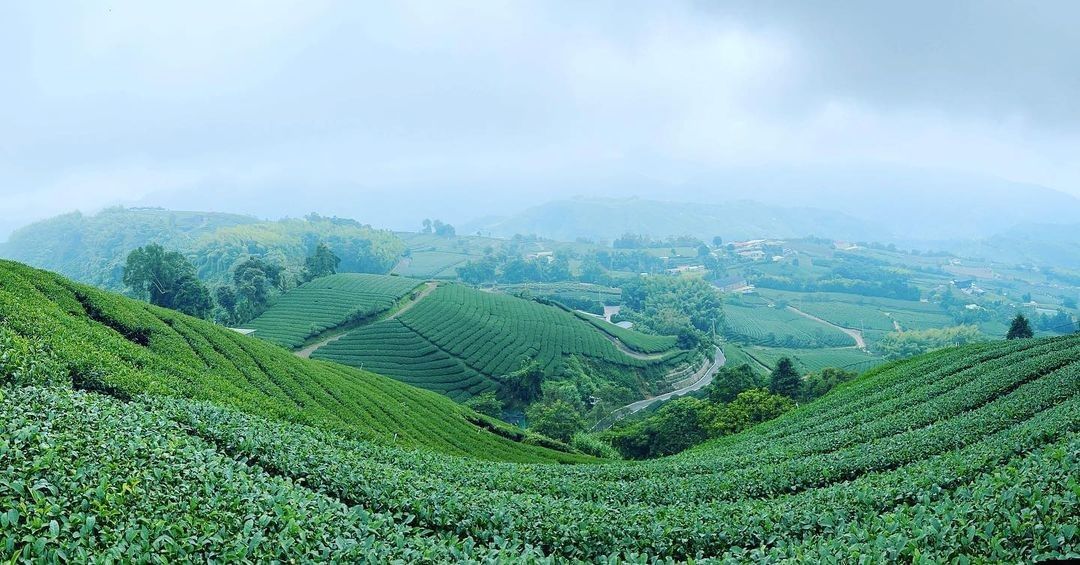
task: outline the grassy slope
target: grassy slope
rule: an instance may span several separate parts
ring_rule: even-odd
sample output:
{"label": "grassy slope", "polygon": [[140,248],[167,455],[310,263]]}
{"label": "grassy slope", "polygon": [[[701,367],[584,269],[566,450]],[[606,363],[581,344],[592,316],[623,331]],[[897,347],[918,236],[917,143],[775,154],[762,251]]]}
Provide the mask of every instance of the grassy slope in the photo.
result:
{"label": "grassy slope", "polygon": [[[518,369],[527,361],[536,360],[548,375],[557,373],[568,356],[574,355],[637,375],[644,381],[645,371],[651,370],[654,380],[667,366],[685,357],[682,352],[670,348],[673,342],[660,343],[668,348],[665,357],[653,360],[636,359],[620,351],[600,329],[561,308],[498,293],[483,292],[460,285],[442,285],[402,316],[355,329],[344,337],[317,350],[312,357],[359,367],[363,366],[408,383],[438,391],[458,399],[498,388],[497,379]],[[640,337],[651,347],[671,338]],[[625,331],[627,336],[637,336],[636,332]]]}
{"label": "grassy slope", "polygon": [[376,315],[389,309],[399,300],[421,285],[423,281],[401,277],[369,274],[342,273],[316,279],[287,292],[268,310],[244,326],[257,330],[258,337],[292,348],[297,348],[307,340],[329,329]]}
{"label": "grassy slope", "polygon": [[515,442],[483,431],[466,419],[471,412],[441,396],[402,384],[389,378],[343,366],[301,359],[278,347],[201,320],[71,282],[50,273],[6,261],[0,262],[0,317],[7,328],[22,336],[43,341],[63,359],[78,387],[108,391],[126,399],[146,392],[213,401],[272,418],[337,430],[353,437],[497,460],[538,461],[567,460],[575,457]]}
{"label": "grassy slope", "polygon": [[[452,561],[550,555],[591,560],[625,551],[677,558],[716,556],[738,561],[847,559],[1015,562],[1080,556],[1076,518],[1080,513],[1080,335],[1059,338],[975,344],[885,365],[774,421],[671,458],[647,462],[572,466],[492,463],[358,441],[333,432],[159,395],[126,404],[109,397],[35,388],[3,388],[0,493],[0,515],[0,554],[24,550],[24,557],[48,557],[61,548],[78,558],[80,548],[98,555],[156,554],[162,559],[354,560],[358,558]],[[73,335],[61,317],[21,316],[15,305],[35,306],[38,291],[14,280],[6,263],[0,278],[0,310],[19,333]],[[59,354],[80,365],[79,348],[53,340]],[[141,369],[136,376],[172,381],[165,366]],[[64,289],[46,289],[65,308]]]}

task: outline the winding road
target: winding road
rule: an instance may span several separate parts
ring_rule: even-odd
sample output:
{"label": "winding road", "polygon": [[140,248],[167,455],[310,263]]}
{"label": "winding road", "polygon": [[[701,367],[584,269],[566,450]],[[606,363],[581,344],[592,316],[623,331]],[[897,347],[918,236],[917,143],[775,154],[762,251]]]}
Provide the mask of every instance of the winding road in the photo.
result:
{"label": "winding road", "polygon": [[720,346],[715,346],[715,354],[711,364],[706,368],[698,379],[686,386],[664,394],[634,402],[616,409],[609,416],[604,418],[593,427],[593,431],[603,430],[611,426],[615,421],[646,408],[654,403],[663,401],[695,391],[702,389],[710,384],[718,371],[726,362],[726,358]]}

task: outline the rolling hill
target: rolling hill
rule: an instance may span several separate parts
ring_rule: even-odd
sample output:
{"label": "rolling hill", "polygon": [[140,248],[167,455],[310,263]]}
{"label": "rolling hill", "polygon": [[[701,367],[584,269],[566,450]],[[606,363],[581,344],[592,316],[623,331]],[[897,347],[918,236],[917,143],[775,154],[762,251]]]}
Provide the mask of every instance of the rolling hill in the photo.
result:
{"label": "rolling hill", "polygon": [[[723,561],[835,560],[1016,562],[1080,556],[1080,490],[1080,336],[986,343],[954,348],[882,366],[771,422],[672,457],[644,462],[595,465],[525,465],[449,455],[499,445],[526,448],[477,429],[454,437],[455,448],[442,444],[443,426],[468,426],[447,400],[362,372],[316,363],[293,358],[280,349],[171,313],[99,292],[9,262],[0,265],[0,341],[3,345],[0,456],[0,553],[17,559],[71,560],[150,554],[162,560],[335,561],[496,561],[697,559],[711,556]],[[342,399],[381,388],[401,395],[370,399],[390,417],[383,419],[298,407],[278,391],[287,386],[316,388]],[[414,450],[387,445],[390,431],[404,435],[421,432]],[[289,367],[263,379],[257,367]]]}
{"label": "rolling hill", "polygon": [[422,285],[422,281],[403,277],[368,274],[340,273],[316,279],[300,286],[281,296],[272,308],[255,319],[245,324],[247,328],[256,329],[257,336],[290,348],[297,348],[309,339],[329,330],[368,319],[391,308],[394,304]]}
{"label": "rolling hill", "polygon": [[676,349],[672,338],[646,336],[629,330],[618,343],[614,328],[611,333],[561,308],[503,294],[478,291],[462,285],[444,284],[400,315],[360,327],[316,350],[311,357],[369,369],[413,385],[437,391],[459,400],[488,391],[503,389],[506,376],[535,361],[547,376],[560,374],[568,357],[575,356],[637,394],[653,393],[664,373],[688,358],[688,352]]}
{"label": "rolling hill", "polygon": [[[124,400],[147,394],[209,401],[267,417],[334,430],[347,436],[406,447],[423,447],[441,452],[485,458],[528,461],[572,460],[576,457],[512,441],[478,427],[475,414],[441,396],[404,385],[392,379],[341,365],[305,360],[269,343],[191,317],[69,281],[52,274],[7,261],[0,261],[0,317],[7,340],[50,351],[60,360],[59,372],[79,389],[103,392]],[[479,422],[488,428],[497,424]]]}
{"label": "rolling hill", "polygon": [[221,213],[176,211],[157,208],[133,208],[113,207],[90,216],[76,212],[33,223],[17,230],[0,247],[0,256],[59,273],[75,280],[111,290],[123,290],[122,274],[127,255],[135,248],[153,243],[184,253],[194,264],[201,280],[217,283],[229,282],[232,267],[252,255],[263,256],[282,265],[293,276],[301,271],[306,257],[319,242],[326,243],[341,259],[340,272],[389,272],[405,248],[404,243],[390,232],[373,229],[353,220],[310,215],[304,218],[263,221],[253,217]]}

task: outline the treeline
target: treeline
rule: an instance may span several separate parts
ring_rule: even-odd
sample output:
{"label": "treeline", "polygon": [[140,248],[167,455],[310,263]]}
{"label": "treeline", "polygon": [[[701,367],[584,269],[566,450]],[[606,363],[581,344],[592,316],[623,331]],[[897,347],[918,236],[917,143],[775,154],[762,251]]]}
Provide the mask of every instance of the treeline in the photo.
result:
{"label": "treeline", "polygon": [[120,291],[127,287],[123,280],[126,259],[133,250],[152,244],[180,253],[191,262],[199,279],[211,286],[231,283],[236,268],[250,257],[261,257],[266,261],[281,265],[287,281],[294,281],[302,275],[305,259],[320,242],[326,243],[341,260],[340,271],[384,273],[390,270],[405,249],[404,243],[391,232],[373,229],[354,220],[311,214],[301,219],[262,221],[253,217],[216,213],[171,211],[158,208],[132,208],[114,207],[92,216],[72,213],[32,224],[15,232],[4,250],[13,259],[63,274],[77,280],[103,288]]}
{"label": "treeline", "polygon": [[336,273],[342,261],[325,243],[319,243],[305,261],[304,267],[297,277],[290,275],[283,264],[260,256],[249,256],[235,266],[229,283],[219,283],[212,289],[198,277],[193,263],[181,253],[164,249],[161,245],[151,244],[134,250],[127,256],[122,279],[130,293],[155,305],[176,310],[198,318],[211,319],[225,325],[237,325],[256,317],[268,308],[273,297],[299,284]]}
{"label": "treeline", "polygon": [[792,361],[786,357],[779,360],[770,375],[759,375],[748,365],[722,368],[699,397],[685,396],[665,403],[653,413],[598,435],[599,439],[611,445],[625,458],[644,459],[675,454],[713,438],[735,434],[754,425],[774,418],[794,408],[797,402],[813,400],[827,393],[836,386],[857,377],[857,373],[831,368],[803,376],[798,373]]}
{"label": "treeline", "polygon": [[882,261],[849,253],[836,253],[832,260],[823,259],[815,260],[815,265],[821,267],[829,267],[829,272],[817,279],[801,278],[793,275],[787,276],[752,273],[748,278],[749,282],[758,287],[779,290],[802,292],[834,292],[915,301],[920,300],[921,292],[917,287],[909,283],[908,277]]}

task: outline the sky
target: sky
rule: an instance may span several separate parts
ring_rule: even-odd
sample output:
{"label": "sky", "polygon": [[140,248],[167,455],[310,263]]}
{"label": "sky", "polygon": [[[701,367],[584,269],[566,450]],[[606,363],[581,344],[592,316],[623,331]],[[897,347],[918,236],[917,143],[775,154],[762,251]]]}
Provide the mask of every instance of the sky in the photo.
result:
{"label": "sky", "polygon": [[1080,14],[1080,1],[901,2],[562,2],[468,1],[332,2],[328,1],[0,2],[0,239],[19,224],[76,209],[88,212],[117,203],[242,212],[273,217],[319,211],[392,228],[441,211],[459,219],[575,194],[629,195],[651,186],[674,186],[689,175],[750,169],[913,168],[1035,184],[1080,196]]}

